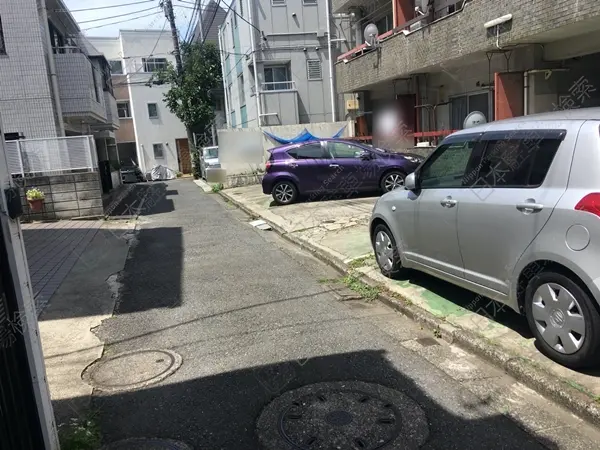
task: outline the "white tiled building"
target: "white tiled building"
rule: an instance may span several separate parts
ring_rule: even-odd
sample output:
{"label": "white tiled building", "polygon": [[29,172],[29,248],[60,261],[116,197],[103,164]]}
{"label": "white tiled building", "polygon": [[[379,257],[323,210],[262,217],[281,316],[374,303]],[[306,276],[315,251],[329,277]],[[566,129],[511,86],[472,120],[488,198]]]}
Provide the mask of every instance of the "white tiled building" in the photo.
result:
{"label": "white tiled building", "polygon": [[169,86],[148,85],[153,73],[165,67],[168,62],[175,63],[170,33],[157,30],[121,30],[118,37],[99,37],[89,38],[90,42],[110,60],[113,78],[113,84],[117,101],[121,128],[116,134],[117,143],[122,160],[126,156],[137,161],[141,168],[147,172],[157,163],[185,173],[191,172],[191,164],[185,128],[179,119],[169,111],[164,101],[164,94],[169,90]]}
{"label": "white tiled building", "polygon": [[17,136],[28,139],[93,134],[100,140],[100,146],[114,146],[113,133],[119,126],[115,100],[112,89],[109,67],[106,59],[85,40],[76,22],[61,0],[0,0],[0,113],[3,119],[4,132],[8,139]]}

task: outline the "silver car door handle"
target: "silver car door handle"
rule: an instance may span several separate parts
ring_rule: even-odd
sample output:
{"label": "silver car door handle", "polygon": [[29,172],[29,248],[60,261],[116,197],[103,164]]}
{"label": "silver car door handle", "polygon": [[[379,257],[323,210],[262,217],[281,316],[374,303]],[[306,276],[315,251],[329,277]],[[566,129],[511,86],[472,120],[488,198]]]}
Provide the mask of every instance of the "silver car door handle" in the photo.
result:
{"label": "silver car door handle", "polygon": [[330,164],[329,167],[334,168],[336,168],[340,166],[337,164]]}
{"label": "silver car door handle", "polygon": [[440,204],[445,207],[449,208],[454,207],[457,203],[457,201],[450,198],[446,198],[442,200],[441,200]]}
{"label": "silver car door handle", "polygon": [[544,205],[535,203],[523,202],[525,203],[518,203],[516,206],[518,210],[524,212],[528,212],[541,211],[544,207]]}

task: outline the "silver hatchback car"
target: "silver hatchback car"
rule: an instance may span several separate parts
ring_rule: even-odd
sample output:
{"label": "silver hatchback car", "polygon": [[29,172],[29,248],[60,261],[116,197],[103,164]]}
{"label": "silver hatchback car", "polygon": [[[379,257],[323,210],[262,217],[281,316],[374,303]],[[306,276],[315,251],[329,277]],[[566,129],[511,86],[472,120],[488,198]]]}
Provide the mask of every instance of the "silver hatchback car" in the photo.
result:
{"label": "silver hatchback car", "polygon": [[378,264],[383,274],[392,277],[404,268],[417,269],[507,305],[527,317],[529,325],[543,352],[552,359],[568,367],[580,368],[599,364],[600,357],[600,107],[527,116],[495,122],[460,131],[446,138],[405,182],[405,189],[394,190],[382,196],[375,205],[370,224],[371,237]]}

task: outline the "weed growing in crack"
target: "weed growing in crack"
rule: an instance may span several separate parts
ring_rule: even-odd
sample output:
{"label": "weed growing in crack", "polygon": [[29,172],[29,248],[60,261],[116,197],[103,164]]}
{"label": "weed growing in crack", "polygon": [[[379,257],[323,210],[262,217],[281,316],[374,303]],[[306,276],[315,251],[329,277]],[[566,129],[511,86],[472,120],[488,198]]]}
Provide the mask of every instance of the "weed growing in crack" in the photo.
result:
{"label": "weed growing in crack", "polygon": [[222,183],[216,183],[218,184],[213,184],[211,189],[213,193],[217,193],[221,191],[224,187]]}
{"label": "weed growing in crack", "polygon": [[364,257],[358,258],[350,262],[348,265],[350,268],[355,269],[362,267],[371,265],[374,261],[375,260],[373,255],[369,255]]}
{"label": "weed growing in crack", "polygon": [[377,286],[371,286],[362,281],[354,272],[349,272],[342,280],[343,282],[348,288],[357,293],[367,300],[372,301],[378,298],[378,297],[381,292],[381,288]]}
{"label": "weed growing in crack", "polygon": [[100,428],[92,415],[84,418],[73,418],[66,424],[59,425],[59,435],[60,445],[62,450],[97,450],[101,444],[101,437]]}

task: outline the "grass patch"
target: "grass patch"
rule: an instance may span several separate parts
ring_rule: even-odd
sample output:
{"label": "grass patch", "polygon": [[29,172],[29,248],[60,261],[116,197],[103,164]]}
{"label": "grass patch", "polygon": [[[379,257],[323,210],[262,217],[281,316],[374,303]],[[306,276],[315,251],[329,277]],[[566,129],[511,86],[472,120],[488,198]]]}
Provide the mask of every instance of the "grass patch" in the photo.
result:
{"label": "grass patch", "polygon": [[339,279],[325,278],[321,278],[316,281],[321,284],[331,284],[338,283],[342,280]]}
{"label": "grass patch", "polygon": [[101,435],[99,426],[93,416],[72,419],[69,423],[60,425],[58,430],[61,450],[98,450],[101,445]]}
{"label": "grass patch", "polygon": [[369,255],[369,256],[362,257],[351,261],[348,265],[350,268],[355,269],[362,267],[371,265],[375,260],[374,256],[373,255]]}
{"label": "grass patch", "polygon": [[367,300],[372,301],[376,299],[381,292],[381,288],[371,286],[362,281],[361,281],[359,277],[352,273],[348,273],[342,280],[347,287],[353,291],[357,293]]}
{"label": "grass patch", "polygon": [[224,187],[222,183],[216,183],[218,184],[213,184],[211,188],[213,193],[217,193],[221,191]]}

